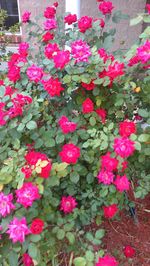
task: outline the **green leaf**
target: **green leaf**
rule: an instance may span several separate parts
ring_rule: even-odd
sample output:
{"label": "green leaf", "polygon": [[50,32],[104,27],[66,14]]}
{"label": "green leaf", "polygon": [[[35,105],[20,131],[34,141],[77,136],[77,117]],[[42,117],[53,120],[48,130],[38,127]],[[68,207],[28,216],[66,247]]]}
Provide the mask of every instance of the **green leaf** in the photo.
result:
{"label": "green leaf", "polygon": [[65,75],[63,78],[63,83],[66,84],[71,82],[71,76],[69,75]]}
{"label": "green leaf", "polygon": [[138,141],[141,142],[146,142],[150,139],[150,135],[148,134],[142,134],[138,137]]}
{"label": "green leaf", "polygon": [[100,78],[102,79],[98,79],[94,80],[94,84],[99,85],[103,83],[104,81],[104,79]]}
{"label": "green leaf", "polygon": [[0,97],[3,98],[5,93],[5,87],[4,86],[0,86]]}
{"label": "green leaf", "polygon": [[87,261],[91,262],[94,261],[94,253],[93,252],[89,250],[89,251],[86,252],[85,256],[87,260]]}
{"label": "green leaf", "polygon": [[80,177],[78,173],[74,171],[74,173],[73,171],[70,175],[70,180],[74,183],[76,183],[74,184],[78,183]]}
{"label": "green leaf", "polygon": [[143,18],[140,14],[139,16],[130,20],[130,26],[133,26],[139,24],[143,19]]}
{"label": "green leaf", "polygon": [[18,265],[18,257],[17,253],[12,250],[8,252],[10,253],[9,254],[8,258],[9,262],[9,266],[14,266]]}
{"label": "green leaf", "polygon": [[123,13],[119,10],[120,11],[116,11],[113,16],[112,19],[113,22],[116,23],[121,22],[119,21],[123,19],[127,19],[130,17],[126,14],[121,14]]}
{"label": "green leaf", "polygon": [[73,260],[75,261],[73,261],[75,266],[86,266],[86,262],[85,258],[81,257],[78,257]]}
{"label": "green leaf", "polygon": [[37,128],[37,125],[35,121],[32,120],[30,121],[26,124],[26,126],[29,130],[33,130]]}
{"label": "green leaf", "polygon": [[61,133],[62,134],[58,134],[56,137],[56,143],[59,144],[63,142],[65,138],[63,134]]}
{"label": "green leaf", "polygon": [[34,259],[36,259],[38,252],[38,250],[36,244],[32,243],[30,243],[28,247],[28,252],[30,256]]}
{"label": "green leaf", "polygon": [[134,144],[136,150],[141,151],[141,143],[140,143],[137,141],[135,141]]}
{"label": "green leaf", "polygon": [[91,126],[95,126],[96,123],[96,119],[94,117],[90,117],[90,120],[89,121]]}
{"label": "green leaf", "polygon": [[3,173],[5,172],[0,172],[0,183],[3,184],[7,184],[11,182],[12,180],[12,175],[9,173],[7,172]]}
{"label": "green leaf", "polygon": [[139,115],[145,118],[149,117],[149,113],[147,111],[143,109],[139,109],[138,112]]}
{"label": "green leaf", "polygon": [[35,243],[41,240],[41,236],[39,235],[31,235],[30,238],[31,242],[35,242]]}
{"label": "green leaf", "polygon": [[22,132],[24,129],[25,125],[22,123],[21,122],[17,128],[17,131],[20,132]]}
{"label": "green leaf", "polygon": [[99,239],[103,238],[105,234],[105,230],[104,229],[100,229],[96,231],[95,236],[98,240]]}
{"label": "green leaf", "polygon": [[75,237],[73,233],[69,232],[67,232],[66,235],[67,239],[68,239],[70,244],[74,244],[75,240]]}
{"label": "green leaf", "polygon": [[60,240],[64,239],[65,235],[65,231],[62,229],[58,229],[56,236],[58,237],[56,238]]}
{"label": "green leaf", "polygon": [[78,75],[74,75],[70,78],[72,78],[72,80],[77,82],[81,80],[80,76]]}

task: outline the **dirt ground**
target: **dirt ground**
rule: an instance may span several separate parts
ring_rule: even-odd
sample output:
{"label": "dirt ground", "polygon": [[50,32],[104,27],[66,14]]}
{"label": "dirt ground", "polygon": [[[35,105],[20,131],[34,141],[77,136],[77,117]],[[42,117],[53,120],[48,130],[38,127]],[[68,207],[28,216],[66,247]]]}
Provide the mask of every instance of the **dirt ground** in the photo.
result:
{"label": "dirt ground", "polygon": [[[138,221],[136,224],[133,219],[128,212],[124,212],[120,213],[120,220],[118,221],[115,220],[111,221],[105,220],[104,225],[105,230],[106,228],[106,234],[104,240],[103,238],[104,243],[104,247],[107,252],[115,256],[119,262],[119,266],[150,266],[150,195],[143,200],[136,201],[136,210]],[[128,259],[124,256],[123,251],[123,246],[130,245],[136,250],[136,254],[132,259]]]}
{"label": "dirt ground", "polygon": [[[106,218],[100,227],[105,229],[106,231],[105,237],[103,239],[103,244],[101,247],[105,250],[105,254],[109,254],[115,256],[118,262],[119,262],[119,266],[150,266],[150,193],[145,199],[141,200],[136,200],[135,204],[137,208],[135,208],[138,221],[136,224],[134,220],[128,211],[124,210],[119,213],[118,219],[108,220]],[[135,255],[132,259],[126,258],[123,252],[123,248],[127,245],[132,246],[136,251]],[[70,254],[66,254],[62,253],[60,257],[61,261],[60,266],[66,266],[70,265],[69,262]],[[94,231],[98,229],[96,224],[92,224],[86,229]],[[100,247],[94,247],[95,251],[99,250]],[[134,201],[133,197],[131,201]]]}

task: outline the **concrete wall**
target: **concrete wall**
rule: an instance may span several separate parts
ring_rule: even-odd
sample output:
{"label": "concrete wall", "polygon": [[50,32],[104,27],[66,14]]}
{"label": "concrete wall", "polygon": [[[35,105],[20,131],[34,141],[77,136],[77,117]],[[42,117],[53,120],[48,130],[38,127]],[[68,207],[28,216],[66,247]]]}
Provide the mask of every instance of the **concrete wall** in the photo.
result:
{"label": "concrete wall", "polygon": [[[138,25],[135,27],[131,27],[129,26],[129,22],[128,20],[124,20],[119,23],[119,25],[115,24],[116,29],[117,29],[115,45],[114,44],[115,49],[116,49],[120,48],[125,49],[131,46],[137,39],[139,35],[142,30],[142,24]],[[134,17],[139,13],[144,12],[146,1],[147,0],[112,0],[114,7],[115,5],[115,10],[120,10],[124,13],[129,15],[132,19]],[[32,12],[32,17],[34,17],[43,12],[46,6],[49,6],[53,4],[55,0],[20,0],[20,8],[21,14],[26,10],[28,10]],[[99,17],[100,13],[98,9],[98,3],[94,0],[81,0],[81,16],[86,15],[95,17]],[[58,9],[58,13],[60,14],[64,14],[65,10],[65,0],[58,0],[59,5]],[[76,0],[70,0],[70,4],[71,2]]]}

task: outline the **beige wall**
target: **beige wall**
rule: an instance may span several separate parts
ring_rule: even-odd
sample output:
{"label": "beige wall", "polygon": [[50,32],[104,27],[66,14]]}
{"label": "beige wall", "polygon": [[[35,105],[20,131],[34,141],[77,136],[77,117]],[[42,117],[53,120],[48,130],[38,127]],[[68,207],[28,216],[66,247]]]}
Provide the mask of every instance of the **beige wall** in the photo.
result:
{"label": "beige wall", "polygon": [[[129,22],[128,20],[124,20],[119,23],[119,25],[115,24],[115,26],[117,25],[117,31],[115,45],[115,49],[120,48],[124,49],[131,46],[137,39],[142,29],[142,24],[139,25],[135,27],[131,27],[129,26]],[[138,13],[143,12],[145,8],[146,0],[112,0],[113,4],[114,5],[116,10],[120,10],[124,13],[129,15],[131,18],[135,17]],[[20,6],[21,14],[26,10],[28,10],[32,12],[32,17],[34,17],[43,12],[46,6],[49,6],[53,4],[55,0],[20,0]],[[81,0],[81,16],[86,15],[95,17],[99,17],[100,15],[98,8],[98,4],[97,4],[96,0]],[[59,5],[58,9],[58,13],[60,14],[64,14],[65,10],[65,0],[58,0]],[[74,0],[70,0],[70,2],[72,1],[76,1]]]}

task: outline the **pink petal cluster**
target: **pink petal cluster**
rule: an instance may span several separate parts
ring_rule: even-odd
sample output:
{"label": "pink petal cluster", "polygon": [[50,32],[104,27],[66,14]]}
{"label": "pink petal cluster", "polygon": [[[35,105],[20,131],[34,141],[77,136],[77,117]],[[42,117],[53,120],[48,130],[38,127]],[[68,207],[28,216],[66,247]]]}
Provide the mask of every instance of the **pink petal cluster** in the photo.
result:
{"label": "pink petal cluster", "polygon": [[22,187],[20,189],[16,190],[17,202],[24,206],[26,208],[32,206],[33,202],[38,199],[40,198],[40,196],[39,192],[38,187],[31,182],[28,182],[24,183]]}
{"label": "pink petal cluster", "polygon": [[23,218],[19,220],[18,218],[14,217],[14,218],[10,223],[8,226],[9,230],[6,232],[9,234],[9,238],[12,239],[13,244],[14,243],[18,242],[23,243],[25,240],[25,236],[29,234],[30,234],[30,229],[29,231],[27,224],[26,219],[24,216]]}
{"label": "pink petal cluster", "polygon": [[81,17],[78,21],[78,27],[80,32],[85,33],[86,31],[87,30],[91,28],[92,28],[92,21],[93,21],[92,17],[85,16]]}
{"label": "pink petal cluster", "polygon": [[102,156],[101,157],[101,163],[102,169],[107,169],[105,170],[112,171],[117,170],[117,168],[119,161],[115,158],[111,158],[110,153],[111,152],[107,152],[107,154]]}
{"label": "pink petal cluster", "polygon": [[121,137],[123,138],[115,138],[114,141],[114,149],[117,155],[118,155],[123,158],[125,158],[131,156],[134,152],[135,151],[134,142],[131,140],[125,137]]}
{"label": "pink petal cluster", "polygon": [[100,12],[104,15],[109,14],[111,14],[114,7],[112,3],[113,2],[108,1],[104,1],[100,3],[99,8]]}
{"label": "pink petal cluster", "polygon": [[20,73],[20,67],[14,65],[13,67],[9,68],[8,67],[8,72],[7,76],[9,79],[11,81],[15,83],[17,81],[21,78]]}
{"label": "pink petal cluster", "polygon": [[44,23],[44,30],[48,30],[46,31],[50,30],[53,30],[57,28],[57,24],[56,19],[52,18],[53,19],[47,19]]}
{"label": "pink petal cluster", "polygon": [[70,196],[63,196],[61,200],[60,206],[60,210],[62,210],[65,214],[73,212],[74,208],[75,209],[77,205],[76,199],[74,197]]}
{"label": "pink petal cluster", "polygon": [[150,59],[150,42],[148,39],[145,43],[138,48],[137,49],[137,55],[143,64],[148,62]]}
{"label": "pink petal cluster", "polygon": [[70,25],[76,22],[77,20],[77,15],[75,14],[70,14],[66,16],[65,15],[64,22],[64,23],[68,23],[66,24]]}
{"label": "pink petal cluster", "polygon": [[82,104],[82,112],[85,114],[90,113],[94,111],[94,104],[90,98],[87,98]]}
{"label": "pink petal cluster", "polygon": [[68,144],[66,144],[62,147],[62,151],[59,154],[59,155],[61,158],[62,162],[64,162],[70,164],[76,164],[80,156],[80,148],[75,145],[72,143]]}
{"label": "pink petal cluster", "polygon": [[126,121],[121,122],[119,126],[119,134],[123,137],[129,137],[130,135],[135,133],[136,131],[136,126],[134,122],[132,121],[128,121],[124,120]]}
{"label": "pink petal cluster", "polygon": [[31,12],[27,11],[25,11],[22,16],[22,22],[25,23],[29,22],[30,18]]}
{"label": "pink petal cluster", "polygon": [[55,68],[58,68],[63,69],[66,65],[67,64],[69,63],[70,59],[70,52],[68,51],[58,51],[56,55],[53,56],[53,60],[55,65]]}
{"label": "pink petal cluster", "polygon": [[49,43],[51,44],[47,44],[46,48],[45,46],[45,52],[44,50],[45,55],[48,59],[52,59],[54,55],[58,55],[57,54],[60,50],[58,44],[54,43]]}
{"label": "pink petal cluster", "polygon": [[69,120],[66,116],[62,116],[59,120],[59,124],[61,129],[64,134],[67,134],[75,131],[77,127],[77,124],[73,122],[69,121]]}
{"label": "pink petal cluster", "polygon": [[64,91],[64,89],[61,84],[61,83],[58,78],[55,78],[55,79],[51,77],[50,79],[46,80],[42,80],[42,81],[44,88],[48,93],[51,97],[60,96],[61,91]]}
{"label": "pink petal cluster", "polygon": [[99,109],[96,109],[96,112],[99,117],[101,120],[102,124],[105,124],[106,120],[107,113],[105,109],[101,108],[97,108]]}
{"label": "pink petal cluster", "polygon": [[29,66],[27,70],[27,75],[30,80],[36,83],[38,83],[41,79],[43,75],[43,69],[33,64],[30,68]]}
{"label": "pink petal cluster", "polygon": [[105,206],[103,208],[105,218],[109,218],[109,219],[114,217],[118,211],[118,208],[116,204],[111,204],[113,205]]}
{"label": "pink petal cluster", "polygon": [[0,192],[0,213],[2,217],[5,217],[11,213],[11,210],[15,209],[15,207],[13,203],[12,204],[13,196],[12,194],[5,195],[3,192]]}
{"label": "pink petal cluster", "polygon": [[100,79],[101,78],[109,77],[110,79],[110,86],[113,83],[114,79],[115,79],[120,76],[124,75],[124,63],[120,63],[116,61],[109,65],[107,70],[104,69],[99,75]]}
{"label": "pink petal cluster", "polygon": [[81,40],[77,40],[77,41],[72,42],[71,46],[71,50],[72,56],[75,60],[76,59],[77,64],[79,62],[88,62],[88,60],[91,55],[90,47],[89,46],[86,42]]}
{"label": "pink petal cluster", "polygon": [[18,49],[19,54],[25,57],[28,55],[29,44],[27,42],[23,42],[19,44],[19,48]]}
{"label": "pink petal cluster", "polygon": [[26,266],[34,266],[34,263],[32,259],[29,255],[28,253],[24,253],[22,257],[23,261],[23,265]]}
{"label": "pink petal cluster", "polygon": [[129,190],[130,186],[130,183],[127,177],[126,176],[126,175],[122,176],[117,176],[116,180],[114,182],[115,185],[117,190],[120,192],[126,191]]}
{"label": "pink petal cluster", "polygon": [[102,184],[108,185],[112,184],[114,180],[114,174],[110,171],[108,171],[103,169],[99,171],[97,178],[99,183],[104,183]]}
{"label": "pink petal cluster", "polygon": [[22,116],[23,115],[23,111],[25,106],[30,104],[32,103],[32,99],[31,97],[20,94],[17,94],[16,97],[15,97],[11,99],[12,103],[12,107],[9,108],[8,113],[10,119],[14,118],[18,116]]}
{"label": "pink petal cluster", "polygon": [[[31,97],[20,94],[16,94],[17,91],[11,87],[10,86],[6,86],[5,89],[5,97],[6,95],[10,97],[9,102],[10,104],[11,102],[11,106],[9,109],[6,105],[6,103],[1,102],[0,105],[0,126],[4,126],[9,120],[18,116],[22,116],[23,112],[24,109],[27,105],[32,103],[32,99]],[[15,97],[13,97],[14,95],[15,93]],[[5,108],[6,106],[6,110]]]}
{"label": "pink petal cluster", "polygon": [[115,257],[107,255],[106,254],[103,258],[99,258],[98,262],[94,265],[96,266],[118,266],[119,265],[115,258]]}
{"label": "pink petal cluster", "polygon": [[107,60],[111,60],[111,62],[113,62],[115,58],[114,57],[113,55],[109,55],[107,54],[105,49],[104,48],[100,48],[99,50],[98,48],[98,53],[100,57],[101,58],[102,58],[104,63],[106,63]]}

